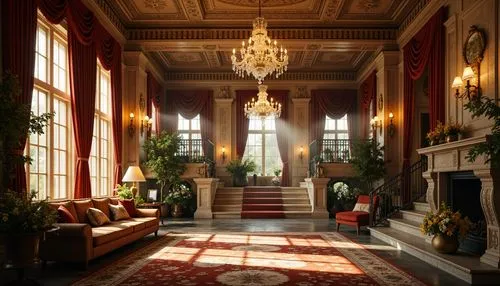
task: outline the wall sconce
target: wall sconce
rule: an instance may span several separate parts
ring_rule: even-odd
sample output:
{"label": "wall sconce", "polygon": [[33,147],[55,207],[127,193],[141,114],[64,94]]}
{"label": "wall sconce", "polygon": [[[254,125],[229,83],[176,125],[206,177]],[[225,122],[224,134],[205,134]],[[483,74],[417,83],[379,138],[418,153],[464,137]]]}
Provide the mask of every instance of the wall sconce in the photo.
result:
{"label": "wall sconce", "polygon": [[222,157],[222,162],[225,162],[226,158],[225,150],[226,152],[225,147],[226,146],[222,146],[221,153],[222,151],[221,159]]}
{"label": "wall sconce", "polygon": [[[457,76],[454,80],[452,84],[452,88],[456,89],[455,94],[456,99],[462,99],[466,97],[469,101],[472,98],[476,98],[479,94],[479,89],[478,85],[470,84],[472,83],[478,82],[477,77],[475,73],[471,66],[469,66],[464,69],[463,74],[461,78]],[[460,92],[460,90],[463,86],[464,88],[463,92]],[[467,81],[464,87],[463,85],[463,81]]]}
{"label": "wall sconce", "polygon": [[394,115],[391,111],[389,114],[389,118],[388,133],[390,137],[393,137],[395,132],[395,126],[393,122]]}
{"label": "wall sconce", "polygon": [[146,115],[142,121],[141,119],[141,134],[142,136],[145,131],[146,133],[146,134],[150,132],[152,127],[152,123],[153,123],[151,118],[148,118],[150,117]]}
{"label": "wall sconce", "polygon": [[380,133],[382,131],[382,127],[381,120],[379,120],[378,116],[376,116],[372,118],[370,122],[371,126],[373,130],[374,131],[376,132],[378,127],[380,129]]}
{"label": "wall sconce", "polygon": [[299,157],[301,161],[303,160],[303,156],[304,150],[303,146],[300,146],[299,151]]}
{"label": "wall sconce", "polygon": [[129,115],[130,122],[129,125],[128,130],[130,138],[131,137],[133,137],[135,132],[135,127],[133,122],[134,118],[135,117],[133,112],[132,111]]}

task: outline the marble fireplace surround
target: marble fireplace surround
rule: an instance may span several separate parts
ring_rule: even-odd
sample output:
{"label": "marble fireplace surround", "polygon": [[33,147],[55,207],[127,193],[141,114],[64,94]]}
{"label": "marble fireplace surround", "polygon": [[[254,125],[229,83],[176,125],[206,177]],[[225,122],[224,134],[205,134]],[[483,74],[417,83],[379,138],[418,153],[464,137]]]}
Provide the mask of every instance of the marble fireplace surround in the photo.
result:
{"label": "marble fireplace surround", "polygon": [[448,174],[453,172],[464,171],[473,171],[474,175],[481,180],[481,188],[480,199],[482,208],[487,224],[487,248],[484,254],[480,257],[480,262],[499,268],[500,268],[500,247],[499,243],[500,231],[500,172],[491,168],[490,163],[485,163],[485,157],[478,157],[475,162],[469,162],[466,158],[468,150],[474,145],[487,141],[487,136],[480,136],[420,149],[417,150],[418,154],[428,156],[428,170],[423,173],[423,177],[428,181],[428,187],[426,197],[432,211],[436,211],[439,207],[440,201],[447,201],[447,190]]}

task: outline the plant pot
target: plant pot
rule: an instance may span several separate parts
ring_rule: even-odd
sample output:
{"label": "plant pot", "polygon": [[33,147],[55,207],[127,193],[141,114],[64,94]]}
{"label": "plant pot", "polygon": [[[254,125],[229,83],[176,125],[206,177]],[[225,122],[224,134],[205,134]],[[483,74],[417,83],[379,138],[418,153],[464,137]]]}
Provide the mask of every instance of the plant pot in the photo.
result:
{"label": "plant pot", "polygon": [[447,254],[451,254],[455,253],[458,249],[459,245],[458,239],[456,235],[452,236],[450,236],[442,234],[436,234],[432,239],[432,245],[435,250],[440,253]]}
{"label": "plant pot", "polygon": [[6,236],[2,237],[3,243],[4,241],[6,259],[14,266],[20,268],[28,266],[34,263],[34,259],[38,256],[39,240],[40,236],[37,232],[32,234],[10,234]]}
{"label": "plant pot", "polygon": [[248,185],[248,179],[246,175],[244,176],[237,176],[233,175],[233,186],[236,187],[243,187]]}
{"label": "plant pot", "polygon": [[183,206],[179,204],[174,204],[176,205],[173,205],[172,215],[174,218],[178,218],[182,217],[184,213],[183,212]]}
{"label": "plant pot", "polygon": [[458,134],[453,134],[455,135],[447,135],[446,138],[446,142],[448,143],[453,142],[458,140]]}
{"label": "plant pot", "polygon": [[277,176],[276,176],[272,178],[271,182],[273,186],[279,186],[281,185],[280,178]]}

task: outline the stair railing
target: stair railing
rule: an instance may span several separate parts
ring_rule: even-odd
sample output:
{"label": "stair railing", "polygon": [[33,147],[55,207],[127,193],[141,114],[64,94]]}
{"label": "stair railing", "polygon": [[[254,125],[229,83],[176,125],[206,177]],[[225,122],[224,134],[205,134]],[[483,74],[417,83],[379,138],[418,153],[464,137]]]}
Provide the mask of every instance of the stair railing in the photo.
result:
{"label": "stair railing", "polygon": [[[427,183],[422,175],[427,169],[427,158],[425,155],[422,159],[407,168],[402,172],[391,178],[382,185],[370,192],[370,226],[383,225],[387,223],[387,219],[389,218],[401,210],[410,208],[415,201],[425,196],[427,189]],[[378,196],[379,200],[377,209],[373,212],[374,206],[374,200],[375,196]]]}

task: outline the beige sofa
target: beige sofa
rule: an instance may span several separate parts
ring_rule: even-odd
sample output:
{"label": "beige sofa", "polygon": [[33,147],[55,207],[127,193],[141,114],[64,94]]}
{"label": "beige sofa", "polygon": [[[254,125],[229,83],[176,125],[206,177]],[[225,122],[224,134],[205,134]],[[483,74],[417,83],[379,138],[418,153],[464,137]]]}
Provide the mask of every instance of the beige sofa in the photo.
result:
{"label": "beige sofa", "polygon": [[78,222],[76,223],[60,223],[56,225],[61,229],[53,234],[47,235],[46,239],[40,242],[39,256],[43,263],[47,261],[82,262],[86,268],[89,261],[111,251],[141,238],[151,233],[157,234],[159,227],[159,212],[155,209],[137,209],[136,216],[126,220],[113,221],[109,224],[97,227],[92,227],[87,219],[86,212],[89,207],[97,208],[104,212],[109,217],[109,204],[118,204],[118,198],[94,198],[96,199],[74,200],[51,202],[51,206],[57,209],[60,205],[64,205],[72,214]]}

